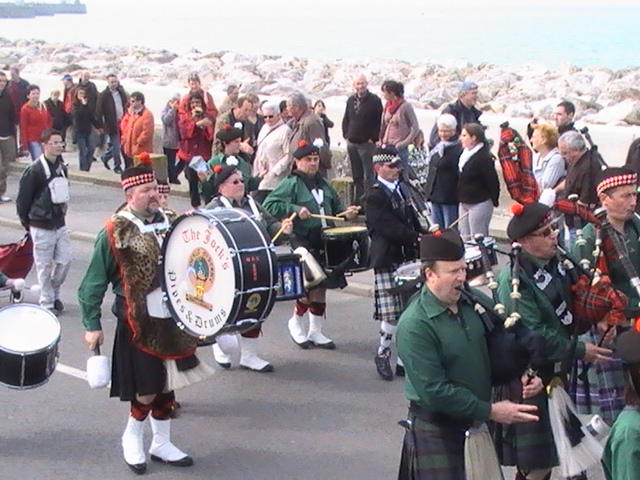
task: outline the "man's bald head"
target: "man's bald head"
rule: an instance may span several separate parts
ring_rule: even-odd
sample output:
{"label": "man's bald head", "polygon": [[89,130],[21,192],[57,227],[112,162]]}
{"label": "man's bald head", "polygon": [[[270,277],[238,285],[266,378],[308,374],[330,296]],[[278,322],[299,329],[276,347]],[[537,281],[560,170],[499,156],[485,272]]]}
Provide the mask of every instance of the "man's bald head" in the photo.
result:
{"label": "man's bald head", "polygon": [[353,87],[357,95],[361,97],[365,95],[367,91],[368,83],[368,82],[365,76],[361,74],[355,77],[353,83]]}

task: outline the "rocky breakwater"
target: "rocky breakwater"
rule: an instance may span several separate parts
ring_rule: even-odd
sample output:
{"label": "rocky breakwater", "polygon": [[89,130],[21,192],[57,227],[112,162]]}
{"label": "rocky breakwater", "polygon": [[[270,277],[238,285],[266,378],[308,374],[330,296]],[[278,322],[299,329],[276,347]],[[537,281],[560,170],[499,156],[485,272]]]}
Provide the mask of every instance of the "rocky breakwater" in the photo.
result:
{"label": "rocky breakwater", "polygon": [[222,91],[229,83],[242,84],[242,91],[265,95],[282,97],[294,91],[303,91],[313,98],[343,97],[350,94],[352,80],[358,73],[366,73],[374,92],[385,79],[397,79],[405,83],[406,97],[418,108],[437,110],[455,100],[460,82],[473,79],[480,87],[479,107],[485,111],[512,117],[528,118],[538,115],[549,118],[556,104],[562,100],[570,100],[577,105],[577,119],[586,123],[616,125],[640,125],[640,67],[630,67],[615,71],[596,67],[580,68],[569,64],[553,71],[539,64],[500,66],[487,63],[476,65],[464,62],[432,63],[424,62],[414,63],[376,59],[340,59],[330,62],[292,57],[262,55],[250,56],[232,52],[202,53],[196,50],[178,53],[141,47],[124,47],[110,46],[92,47],[82,44],[59,44],[36,41],[0,39],[0,67],[19,66],[27,79],[29,74],[75,74],[84,69],[90,70],[95,78],[104,78],[109,72],[115,72],[123,79],[141,84],[182,88],[189,72],[198,72],[205,86],[214,91]]}

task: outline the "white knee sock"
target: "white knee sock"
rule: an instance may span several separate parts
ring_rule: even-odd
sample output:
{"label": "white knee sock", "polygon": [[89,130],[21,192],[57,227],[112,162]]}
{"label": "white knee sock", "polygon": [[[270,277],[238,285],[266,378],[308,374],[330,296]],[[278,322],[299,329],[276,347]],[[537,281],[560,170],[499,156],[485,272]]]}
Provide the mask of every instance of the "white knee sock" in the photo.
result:
{"label": "white knee sock", "polygon": [[390,347],[392,342],[393,336],[397,330],[397,325],[394,325],[386,321],[382,321],[380,324],[380,345],[378,349],[378,354],[382,353],[385,349]]}

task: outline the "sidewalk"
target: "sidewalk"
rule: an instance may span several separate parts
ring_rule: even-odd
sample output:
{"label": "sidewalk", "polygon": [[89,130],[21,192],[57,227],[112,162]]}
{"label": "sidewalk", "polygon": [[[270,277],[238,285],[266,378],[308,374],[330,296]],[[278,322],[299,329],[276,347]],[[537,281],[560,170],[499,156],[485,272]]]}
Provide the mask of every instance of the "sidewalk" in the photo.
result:
{"label": "sidewalk", "polygon": [[[119,191],[120,187],[120,176],[111,170],[106,170],[101,161],[94,162],[90,172],[83,172],[79,170],[77,152],[65,152],[64,157],[68,165],[69,179],[73,182],[77,182],[115,188]],[[373,299],[373,270],[362,271],[347,277],[348,285],[343,292]],[[490,226],[490,235],[498,241],[508,241],[506,234],[506,228],[509,217],[506,208],[497,208],[494,213]],[[9,167],[9,175],[19,178],[22,172],[31,162],[30,157],[22,157]],[[188,184],[183,177],[181,185],[171,185],[171,195],[188,199]],[[80,230],[75,228],[71,235],[74,240],[92,242],[96,239],[93,232]],[[11,217],[0,214],[0,224],[10,227],[22,228],[15,216]]]}

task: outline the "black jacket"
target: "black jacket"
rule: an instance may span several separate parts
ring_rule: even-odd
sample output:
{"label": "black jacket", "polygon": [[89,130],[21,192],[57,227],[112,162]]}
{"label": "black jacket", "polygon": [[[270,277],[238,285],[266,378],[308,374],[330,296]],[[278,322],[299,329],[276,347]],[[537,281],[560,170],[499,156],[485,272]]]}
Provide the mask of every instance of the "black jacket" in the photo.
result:
{"label": "black jacket", "polygon": [[16,136],[16,124],[18,123],[18,119],[16,115],[16,110],[10,95],[9,89],[6,87],[0,93],[0,137]]}
{"label": "black jacket", "polygon": [[498,206],[499,200],[500,186],[494,163],[495,158],[487,146],[484,146],[469,159],[459,174],[457,193],[459,203],[476,204],[491,199],[494,206]]}
{"label": "black jacket", "polygon": [[90,134],[97,122],[95,118],[94,111],[89,104],[85,105],[78,103],[74,103],[72,109],[72,114],[71,112],[73,126],[76,133],[86,134]]}
{"label": "black jacket", "polygon": [[77,87],[81,87],[85,89],[86,95],[90,108],[95,112],[99,95],[98,90],[95,84],[91,80],[84,84],[81,80],[77,85]]}
{"label": "black jacket", "polygon": [[52,124],[54,129],[64,132],[68,128],[70,124],[70,119],[69,115],[65,112],[64,107],[64,103],[59,100],[55,104],[52,99],[48,99],[44,102],[52,118]]}
{"label": "black jacket", "polygon": [[31,163],[24,171],[20,180],[18,195],[16,202],[17,213],[22,224],[26,229],[30,226],[51,230],[63,227],[65,223],[65,217],[67,209],[67,204],[52,204],[48,183],[52,178],[63,176],[61,172],[64,171],[64,176],[67,176],[67,169],[60,155],[53,165],[49,164],[52,177],[46,178],[43,166],[39,158]]}
{"label": "black jacket", "polygon": [[419,226],[412,208],[406,204],[401,208],[393,208],[391,198],[392,192],[385,186],[376,182],[367,194],[365,202],[366,223],[371,239],[370,262],[369,267],[374,268],[385,268],[394,267],[404,262],[417,258],[418,250]]}
{"label": "black jacket", "polygon": [[[114,100],[109,87],[102,91],[98,97],[98,103],[96,109],[96,116],[97,126],[100,128],[104,128],[107,134],[112,135],[119,133],[119,123],[117,117]],[[123,109],[123,114],[127,114],[127,95],[123,87],[119,85],[117,89],[121,97]]]}
{"label": "black jacket", "polygon": [[428,200],[439,204],[454,205],[458,205],[457,189],[459,174],[458,161],[463,149],[459,142],[452,144],[445,148],[442,157],[437,152],[430,158],[427,180],[425,188],[425,192]]}
{"label": "black jacket", "polygon": [[356,143],[377,142],[379,138],[381,121],[383,109],[382,102],[378,96],[368,91],[361,101],[357,114],[355,108],[356,98],[355,94],[348,98],[342,124],[343,137],[351,143]]}
{"label": "black jacket", "polygon": [[[480,123],[479,119],[482,114],[481,111],[474,107],[466,108],[459,99],[456,102],[448,105],[440,114],[451,114],[456,118],[457,122],[456,134],[459,135],[465,123]],[[429,139],[429,147],[431,148],[438,143],[439,139],[437,131],[437,121],[431,132]]]}

